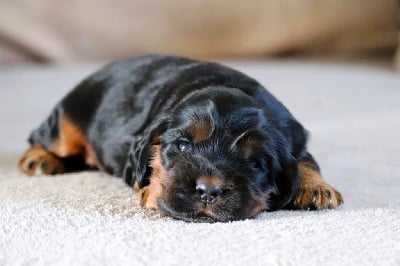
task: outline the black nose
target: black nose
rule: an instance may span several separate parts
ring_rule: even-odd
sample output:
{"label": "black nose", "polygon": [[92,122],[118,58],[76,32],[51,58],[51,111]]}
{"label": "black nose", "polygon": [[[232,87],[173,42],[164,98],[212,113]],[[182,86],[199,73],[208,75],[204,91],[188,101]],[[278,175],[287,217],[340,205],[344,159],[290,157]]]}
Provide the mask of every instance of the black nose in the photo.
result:
{"label": "black nose", "polygon": [[207,204],[211,204],[216,202],[218,197],[222,194],[222,188],[218,185],[211,184],[200,182],[198,182],[196,186],[196,192],[198,193],[201,202]]}

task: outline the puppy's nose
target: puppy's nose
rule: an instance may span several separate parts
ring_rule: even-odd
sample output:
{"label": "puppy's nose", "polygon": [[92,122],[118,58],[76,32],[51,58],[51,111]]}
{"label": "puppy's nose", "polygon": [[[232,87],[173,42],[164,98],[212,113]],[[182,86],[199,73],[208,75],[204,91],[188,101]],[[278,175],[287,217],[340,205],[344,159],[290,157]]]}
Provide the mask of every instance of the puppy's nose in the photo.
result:
{"label": "puppy's nose", "polygon": [[213,184],[204,182],[198,182],[196,186],[196,191],[198,194],[202,203],[209,204],[215,203],[217,200],[218,196],[220,196],[222,192],[222,188],[218,185]]}

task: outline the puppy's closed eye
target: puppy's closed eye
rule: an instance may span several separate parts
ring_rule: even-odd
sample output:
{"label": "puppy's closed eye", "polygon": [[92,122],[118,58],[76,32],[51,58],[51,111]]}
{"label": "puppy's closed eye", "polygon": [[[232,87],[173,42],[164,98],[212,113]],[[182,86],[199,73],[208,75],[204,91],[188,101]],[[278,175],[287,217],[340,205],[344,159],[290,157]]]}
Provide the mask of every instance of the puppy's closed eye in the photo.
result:
{"label": "puppy's closed eye", "polygon": [[262,162],[258,159],[252,159],[254,160],[250,160],[249,163],[252,169],[259,170],[263,170],[264,167],[263,166]]}

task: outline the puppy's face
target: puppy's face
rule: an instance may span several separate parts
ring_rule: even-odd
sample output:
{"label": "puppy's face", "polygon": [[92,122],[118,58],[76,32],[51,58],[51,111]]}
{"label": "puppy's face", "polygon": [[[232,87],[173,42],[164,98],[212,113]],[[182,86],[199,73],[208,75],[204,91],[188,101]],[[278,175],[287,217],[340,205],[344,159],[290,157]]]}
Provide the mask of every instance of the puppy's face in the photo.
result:
{"label": "puppy's face", "polygon": [[[157,206],[161,212],[179,219],[190,221],[209,219],[217,221],[229,221],[249,218],[264,210],[272,209],[274,198],[280,193],[277,179],[282,168],[281,153],[287,152],[282,137],[274,124],[267,120],[262,110],[255,104],[251,98],[236,90],[221,88],[199,92],[183,100],[176,108],[169,118],[167,129],[159,137],[159,143],[153,147],[152,158],[149,163],[152,170],[150,180]],[[291,181],[284,185],[292,186]],[[294,171],[290,175],[297,175]]]}

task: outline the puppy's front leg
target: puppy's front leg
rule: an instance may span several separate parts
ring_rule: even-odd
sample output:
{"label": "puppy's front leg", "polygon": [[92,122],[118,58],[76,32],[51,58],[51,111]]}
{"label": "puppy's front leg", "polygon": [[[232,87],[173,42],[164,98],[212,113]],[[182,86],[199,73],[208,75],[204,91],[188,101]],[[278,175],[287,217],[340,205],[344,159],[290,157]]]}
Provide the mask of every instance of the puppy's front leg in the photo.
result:
{"label": "puppy's front leg", "polygon": [[295,198],[293,204],[296,209],[318,209],[316,210],[329,208],[330,209],[337,207],[343,203],[343,198],[341,194],[333,187],[324,181],[320,173],[319,168],[317,164],[311,154],[307,154],[307,155],[299,161],[298,165],[301,182],[298,194]]}

